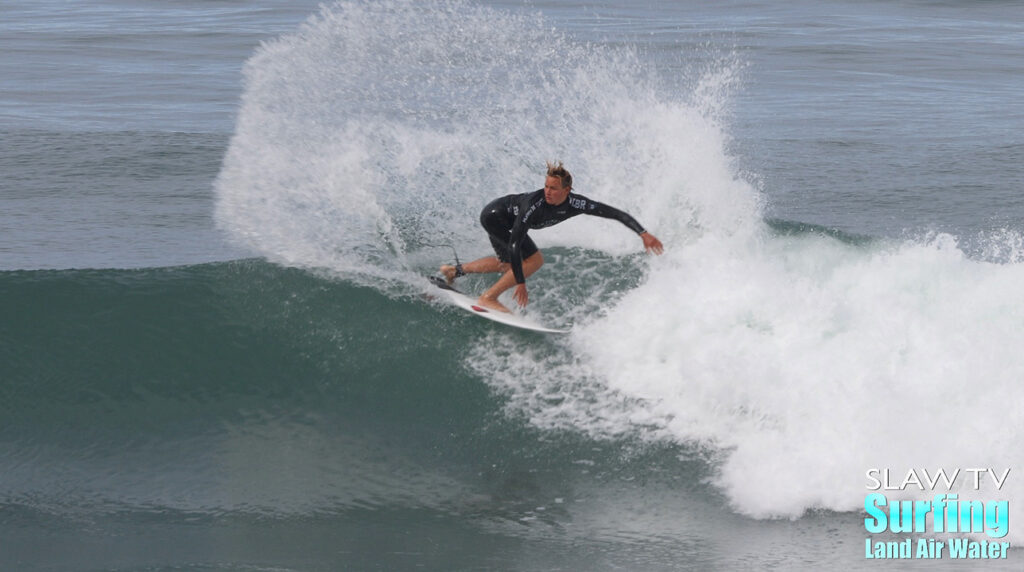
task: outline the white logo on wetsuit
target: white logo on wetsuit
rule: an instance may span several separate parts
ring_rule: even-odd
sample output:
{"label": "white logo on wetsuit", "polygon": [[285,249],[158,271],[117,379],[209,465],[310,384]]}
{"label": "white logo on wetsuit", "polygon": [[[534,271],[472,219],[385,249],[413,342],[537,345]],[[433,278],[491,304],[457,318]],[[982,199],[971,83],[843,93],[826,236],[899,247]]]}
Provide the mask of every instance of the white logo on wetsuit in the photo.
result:
{"label": "white logo on wetsuit", "polygon": [[576,209],[583,210],[586,206],[586,201],[587,200],[573,197],[570,197],[569,200],[570,206]]}

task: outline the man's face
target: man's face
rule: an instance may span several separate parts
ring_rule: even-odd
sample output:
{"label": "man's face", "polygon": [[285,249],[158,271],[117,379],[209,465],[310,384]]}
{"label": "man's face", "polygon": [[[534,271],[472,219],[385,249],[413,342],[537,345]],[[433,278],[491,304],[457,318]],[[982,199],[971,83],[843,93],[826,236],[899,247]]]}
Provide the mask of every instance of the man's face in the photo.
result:
{"label": "man's face", "polygon": [[555,205],[559,205],[566,200],[571,188],[563,187],[561,181],[558,177],[548,176],[546,178],[544,192],[546,204]]}

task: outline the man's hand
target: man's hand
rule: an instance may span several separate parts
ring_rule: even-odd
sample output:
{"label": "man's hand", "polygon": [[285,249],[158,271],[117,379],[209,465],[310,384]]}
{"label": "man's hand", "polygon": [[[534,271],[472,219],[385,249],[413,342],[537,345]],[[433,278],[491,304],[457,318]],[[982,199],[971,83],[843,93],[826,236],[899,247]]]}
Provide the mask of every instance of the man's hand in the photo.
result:
{"label": "man's hand", "polygon": [[640,235],[646,251],[658,255],[662,254],[664,250],[662,243],[653,235],[648,232],[645,232]]}
{"label": "man's hand", "polygon": [[521,283],[516,285],[514,293],[514,298],[517,303],[522,307],[526,306],[528,302],[528,295],[526,285],[525,283]]}

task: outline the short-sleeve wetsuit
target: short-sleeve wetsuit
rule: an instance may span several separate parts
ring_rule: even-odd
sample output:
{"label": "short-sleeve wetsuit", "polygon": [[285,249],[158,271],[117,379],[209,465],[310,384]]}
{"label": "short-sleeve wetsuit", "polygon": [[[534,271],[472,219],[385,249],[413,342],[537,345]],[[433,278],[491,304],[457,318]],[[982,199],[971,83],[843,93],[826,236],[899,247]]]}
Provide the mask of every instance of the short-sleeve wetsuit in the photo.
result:
{"label": "short-sleeve wetsuit", "polygon": [[511,264],[517,284],[526,283],[521,263],[539,250],[527,234],[527,230],[549,227],[578,215],[584,214],[617,220],[638,234],[645,233],[644,228],[631,216],[625,212],[575,193],[570,192],[564,202],[558,205],[550,205],[545,201],[544,188],[530,193],[513,194],[498,198],[484,207],[480,217],[482,226],[487,230],[492,245],[499,260]]}

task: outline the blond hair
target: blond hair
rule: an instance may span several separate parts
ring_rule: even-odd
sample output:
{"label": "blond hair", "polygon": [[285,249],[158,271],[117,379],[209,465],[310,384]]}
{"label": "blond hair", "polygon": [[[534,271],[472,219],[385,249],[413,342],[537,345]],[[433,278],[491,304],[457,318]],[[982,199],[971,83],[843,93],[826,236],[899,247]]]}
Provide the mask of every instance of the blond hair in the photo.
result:
{"label": "blond hair", "polygon": [[572,188],[572,175],[564,168],[563,163],[560,161],[556,163],[547,162],[547,177],[555,177],[561,180],[563,188]]}

